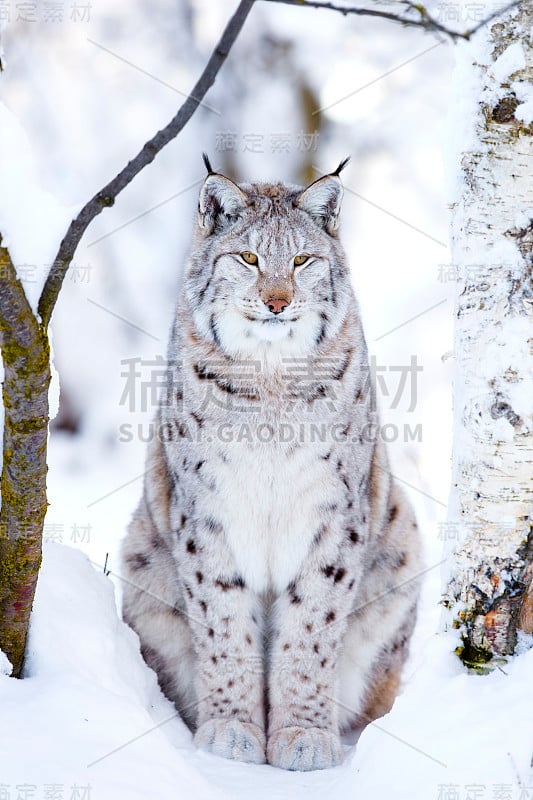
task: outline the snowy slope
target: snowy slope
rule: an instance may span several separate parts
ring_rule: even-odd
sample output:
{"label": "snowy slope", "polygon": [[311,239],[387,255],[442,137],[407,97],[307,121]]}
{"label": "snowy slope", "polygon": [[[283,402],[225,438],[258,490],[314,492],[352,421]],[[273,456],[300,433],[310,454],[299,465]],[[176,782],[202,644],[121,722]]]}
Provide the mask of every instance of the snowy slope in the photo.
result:
{"label": "snowy slope", "polygon": [[[398,699],[392,712],[364,731],[356,749],[346,744],[344,764],[324,772],[291,774],[274,768],[229,762],[195,750],[188,731],[158,689],[154,673],[143,664],[136,635],[117,618],[111,581],[101,573],[97,573],[82,554],[61,545],[47,544],[37,593],[24,680],[18,682],[0,675],[0,703],[4,735],[0,745],[1,785],[9,788],[17,798],[16,786],[27,784],[35,787],[34,798],[44,798],[51,784],[62,786],[64,797],[123,800],[186,798],[224,798],[268,800],[288,797],[300,800],[330,796],[345,800],[356,797],[407,800],[504,800],[527,800],[533,787],[530,771],[531,739],[523,733],[530,728],[533,688],[530,678],[533,662],[532,650],[486,678],[466,675],[450,652],[453,643],[448,636],[430,636],[414,660],[419,662],[405,692]],[[472,795],[474,785],[485,787],[482,794]],[[497,787],[508,787],[507,794],[497,794]],[[455,786],[458,795],[446,794]]]}

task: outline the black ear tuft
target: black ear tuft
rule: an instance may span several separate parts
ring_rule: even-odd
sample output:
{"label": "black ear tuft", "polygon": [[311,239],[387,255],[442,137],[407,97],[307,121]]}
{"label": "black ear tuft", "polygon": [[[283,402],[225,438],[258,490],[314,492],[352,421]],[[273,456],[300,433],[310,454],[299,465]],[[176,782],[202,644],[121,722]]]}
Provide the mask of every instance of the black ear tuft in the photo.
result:
{"label": "black ear tuft", "polygon": [[336,176],[339,176],[341,171],[345,168],[350,161],[351,160],[351,156],[349,156],[342,160],[335,171],[329,174]]}
{"label": "black ear tuft", "polygon": [[204,164],[208,173],[208,175],[214,174],[208,155],[204,152],[202,154]]}

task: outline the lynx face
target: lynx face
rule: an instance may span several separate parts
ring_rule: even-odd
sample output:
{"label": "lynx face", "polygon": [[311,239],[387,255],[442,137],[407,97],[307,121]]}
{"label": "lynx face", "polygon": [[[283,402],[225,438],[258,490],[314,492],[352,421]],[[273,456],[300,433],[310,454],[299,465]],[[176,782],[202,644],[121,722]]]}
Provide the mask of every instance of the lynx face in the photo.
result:
{"label": "lynx face", "polygon": [[186,279],[186,289],[197,327],[205,336],[232,357],[293,355],[310,353],[329,335],[335,331],[335,317],[341,318],[344,311],[341,297],[349,291],[344,255],[336,235],[338,214],[342,197],[342,186],[337,175],[327,175],[305,189],[284,185],[245,184],[238,186],[225,177],[216,173],[208,175],[200,194],[198,222],[195,235],[195,257]]}

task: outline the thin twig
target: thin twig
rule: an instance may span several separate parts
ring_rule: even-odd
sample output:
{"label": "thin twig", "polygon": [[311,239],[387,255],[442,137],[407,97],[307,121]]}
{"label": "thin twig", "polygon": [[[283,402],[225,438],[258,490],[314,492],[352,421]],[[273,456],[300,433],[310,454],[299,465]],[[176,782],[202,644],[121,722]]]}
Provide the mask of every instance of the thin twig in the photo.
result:
{"label": "thin twig", "polygon": [[213,84],[218,74],[242,28],[255,0],[241,0],[237,9],[229,21],[205,68],[191,93],[170,122],[142,147],[138,154],[106,185],[90,199],[71,223],[60,245],[58,252],[46,281],[39,301],[38,310],[43,328],[48,325],[66,274],[79,243],[87,227],[102,210],[113,205],[117,196],[136,176],[143,169],[152,162],[158,153],[181,132],[201,103],[202,99]]}
{"label": "thin twig", "polygon": [[[316,0],[264,0],[268,2],[281,3],[298,7],[304,7],[337,11],[345,16],[351,15],[376,17],[399,23],[407,27],[417,27],[429,32],[440,33],[450,37],[454,41],[458,39],[468,40],[479,30],[501,14],[519,5],[520,0],[513,0],[507,5],[492,13],[473,27],[465,31],[457,31],[449,28],[438,21],[428,12],[424,5],[403,0],[396,0],[396,4],[404,7],[404,13],[397,13],[383,9],[346,6],[338,5],[332,2],[320,2]],[[404,14],[416,13],[415,17]]]}

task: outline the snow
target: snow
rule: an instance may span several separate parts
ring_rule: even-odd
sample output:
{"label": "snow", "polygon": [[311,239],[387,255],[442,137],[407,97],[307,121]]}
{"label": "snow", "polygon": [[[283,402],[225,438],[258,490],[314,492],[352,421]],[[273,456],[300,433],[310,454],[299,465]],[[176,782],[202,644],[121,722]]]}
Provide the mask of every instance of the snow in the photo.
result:
{"label": "snow", "polygon": [[12,671],[12,665],[8,658],[3,651],[0,650],[0,675],[9,676]]}
{"label": "snow", "polygon": [[0,205],[0,229],[3,239],[3,245],[9,249],[12,260],[33,311],[36,315],[39,297],[51,264],[57,252],[59,242],[76,210],[63,208],[52,195],[41,187],[31,152],[31,146],[23,127],[5,104],[0,102],[0,177],[3,195],[10,200]]}
{"label": "snow", "polygon": [[43,798],[46,784],[63,785],[65,797],[71,797],[72,787],[89,788],[92,800],[135,800],[148,797],[157,800],[180,797],[246,800],[252,795],[257,800],[289,797],[304,800],[329,794],[343,800],[355,797],[438,800],[443,786],[458,785],[465,800],[468,785],[482,784],[487,788],[482,800],[493,800],[494,786],[509,784],[511,800],[519,800],[520,784],[533,790],[530,772],[531,742],[523,732],[529,729],[533,699],[533,649],[484,677],[466,674],[453,654],[454,638],[444,634],[419,639],[406,688],[391,713],[366,729],[355,748],[346,743],[344,764],[324,772],[292,774],[267,766],[253,766],[223,760],[195,750],[190,733],[158,688],[154,673],[143,664],[136,635],[117,616],[112,582],[92,566],[85,555],[69,547],[47,543],[36,596],[23,681],[15,681],[0,674],[0,697],[3,731],[26,731],[31,737],[31,757],[19,736],[4,736],[0,748],[3,786],[35,785],[37,798]]}
{"label": "snow", "polygon": [[471,111],[473,102],[477,102],[481,87],[481,76],[479,70],[475,71],[471,67],[472,63],[482,64],[487,56],[483,41],[477,37],[470,43],[461,42],[456,46],[455,55],[455,63],[452,76],[452,87],[454,103],[450,105],[446,122],[446,137],[444,157],[446,168],[446,193],[449,204],[457,203],[460,199],[463,186],[459,173],[458,166],[463,152],[479,147],[479,143],[476,138],[475,119]]}
{"label": "snow", "polygon": [[510,442],[513,440],[515,432],[513,427],[509,421],[503,417],[495,421],[492,432],[493,440],[497,442]]}
{"label": "snow", "polygon": [[525,123],[526,124],[531,124],[533,121],[533,94],[530,90],[530,96],[526,101],[522,102],[516,107],[514,115],[516,119]]}
{"label": "snow", "polygon": [[49,417],[52,421],[56,416],[59,410],[60,400],[60,383],[59,374],[55,364],[55,357],[53,345],[53,331],[49,330],[50,359],[51,373],[51,378],[48,395],[49,407]]}
{"label": "snow", "polygon": [[[533,783],[531,773],[531,742],[520,733],[527,729],[533,702],[533,691],[525,688],[528,672],[533,666],[533,651],[526,653],[488,676],[468,675],[457,670],[457,662],[449,650],[454,641],[444,634],[433,638],[426,652],[427,664],[418,673],[410,688],[396,703],[392,724],[385,718],[382,725],[391,734],[399,735],[403,741],[391,740],[382,735],[377,726],[369,729],[360,740],[355,760],[360,760],[364,779],[358,784],[359,797],[377,797],[384,784],[380,766],[394,758],[391,770],[402,777],[394,783],[394,797],[399,800],[446,797],[446,787],[456,786],[459,798],[474,797],[497,798],[497,786],[507,785],[509,798],[529,797]],[[478,795],[472,794],[475,785],[483,787]],[[527,788],[529,793],[521,795],[522,788]]]}
{"label": "snow", "polygon": [[16,681],[1,676],[0,687],[3,726],[26,731],[31,738],[31,757],[19,736],[4,737],[1,747],[2,783],[13,787],[24,783],[36,785],[36,797],[43,797],[45,785],[61,784],[68,798],[74,785],[91,788],[92,798],[170,798],[179,785],[193,797],[208,798],[217,796],[198,772],[186,763],[185,752],[191,749],[190,738],[169,703],[161,695],[153,672],[145,667],[140,655],[137,636],[117,618],[112,583],[102,574],[97,574],[83,554],[59,545],[49,544],[45,546],[43,569],[40,575],[28,645],[24,680]]}
{"label": "snow", "polygon": [[518,229],[525,229],[530,225],[533,220],[533,209],[529,208],[519,212],[515,219],[515,227]]}
{"label": "snow", "polygon": [[525,68],[526,64],[525,56],[523,50],[522,44],[518,42],[514,42],[506,48],[491,66],[490,70],[492,73],[496,82],[501,84],[510,76],[514,73]]}

